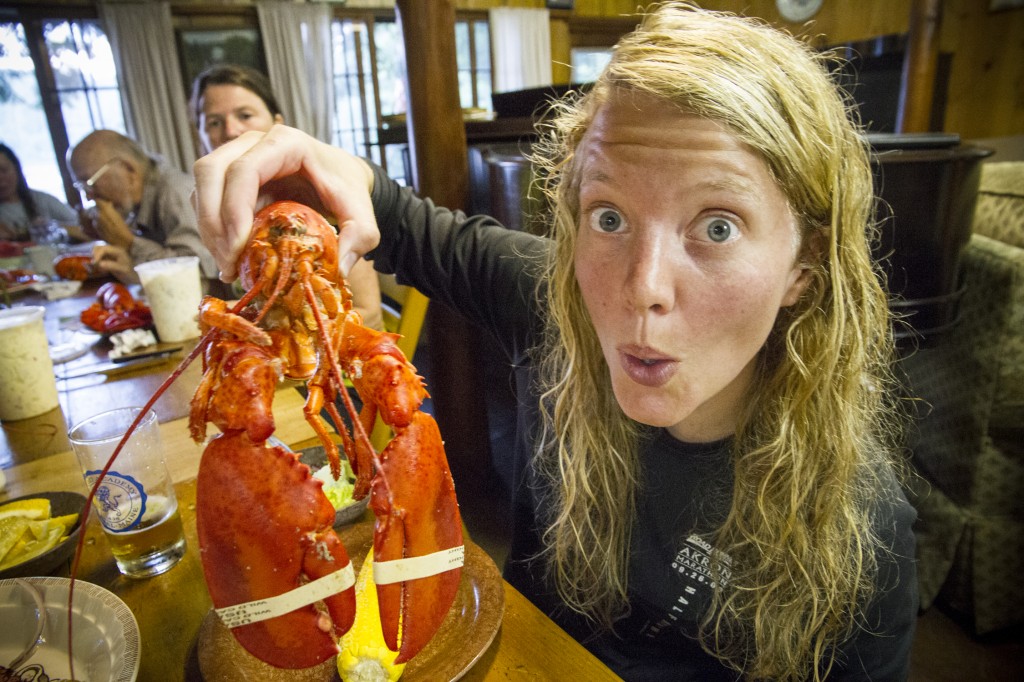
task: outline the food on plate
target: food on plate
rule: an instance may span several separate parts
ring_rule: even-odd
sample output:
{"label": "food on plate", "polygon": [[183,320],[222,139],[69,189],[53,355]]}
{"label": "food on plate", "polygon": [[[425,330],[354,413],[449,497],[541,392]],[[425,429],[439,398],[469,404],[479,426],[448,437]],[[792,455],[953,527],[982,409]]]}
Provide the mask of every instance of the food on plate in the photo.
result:
{"label": "food on plate", "polygon": [[[401,677],[406,664],[394,664],[399,652],[390,650],[384,641],[379,611],[377,607],[377,592],[373,577],[373,551],[372,545],[359,571],[356,583],[356,617],[350,630],[342,636],[339,642],[341,650],[337,658],[337,668],[343,682],[395,682]],[[401,637],[399,629],[399,642]]]}
{"label": "food on plate", "polygon": [[119,283],[109,282],[100,287],[97,292],[96,301],[81,313],[80,320],[92,330],[108,334],[151,325],[152,315],[149,307],[134,298],[125,286]]}
{"label": "food on plate", "polygon": [[0,570],[4,570],[39,556],[66,540],[78,519],[77,513],[51,518],[50,500],[43,498],[31,498],[0,506]]}
{"label": "food on plate", "polygon": [[157,340],[153,332],[148,329],[135,328],[126,330],[112,335],[109,339],[113,346],[109,354],[110,358],[114,359],[128,355],[138,350],[152,346],[157,344]]}
{"label": "food on plate", "polygon": [[15,258],[23,256],[25,244],[23,243],[5,240],[0,240],[0,258]]}
{"label": "food on plate", "polygon": [[69,254],[57,258],[54,262],[54,270],[58,276],[63,279],[84,281],[95,275],[91,256],[83,255]]}
{"label": "food on plate", "polygon": [[336,510],[353,503],[353,496],[355,477],[347,460],[342,459],[341,464],[341,474],[336,481],[331,472],[329,464],[323,466],[314,473],[313,477],[323,482],[323,492]]}
{"label": "food on plate", "polygon": [[201,623],[197,637],[197,656],[201,677],[204,682],[236,682],[240,680],[257,680],[261,682],[334,682],[338,679],[334,657],[330,658],[315,666],[297,669],[278,668],[263,662],[245,650],[238,642],[214,611],[210,610]]}
{"label": "food on plate", "polygon": [[34,271],[23,269],[0,269],[0,278],[9,286],[19,284],[32,283],[39,280],[39,276]]}

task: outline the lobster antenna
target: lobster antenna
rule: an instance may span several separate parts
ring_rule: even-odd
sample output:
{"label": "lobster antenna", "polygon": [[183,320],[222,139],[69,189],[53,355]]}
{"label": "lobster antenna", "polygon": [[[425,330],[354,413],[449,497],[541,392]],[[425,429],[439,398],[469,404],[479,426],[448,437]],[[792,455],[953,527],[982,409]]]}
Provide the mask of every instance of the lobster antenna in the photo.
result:
{"label": "lobster antenna", "polygon": [[107,474],[129,438],[147,413],[172,384],[205,348],[218,330],[212,328],[204,334],[195,347],[178,366],[156,390],[154,394],[143,406],[124,434],[91,488],[82,512],[81,525],[82,531],[78,541],[70,573],[68,604],[68,640],[69,678],[75,680],[73,652],[73,594],[81,555],[84,547],[86,534],[85,530],[94,497]]}
{"label": "lobster antenna", "polygon": [[[368,448],[375,467],[379,471],[383,471],[383,465],[364,428],[349,394],[345,389],[343,375],[327,334],[326,328],[318,306],[312,286],[307,277],[302,280],[303,291],[310,306],[315,319],[322,346],[327,350],[326,354],[330,367],[330,374],[336,385],[336,392],[340,395],[353,424],[353,433]],[[390,504],[393,501],[390,488],[386,478],[382,477]],[[347,314],[342,320],[342,327],[347,323]]]}

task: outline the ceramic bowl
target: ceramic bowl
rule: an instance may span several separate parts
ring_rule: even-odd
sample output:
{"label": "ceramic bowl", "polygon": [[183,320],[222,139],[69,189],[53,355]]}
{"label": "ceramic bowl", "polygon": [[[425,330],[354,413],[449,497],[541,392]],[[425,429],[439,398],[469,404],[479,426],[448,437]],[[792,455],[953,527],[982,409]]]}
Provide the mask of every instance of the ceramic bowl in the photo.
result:
{"label": "ceramic bowl", "polygon": [[45,498],[50,500],[51,508],[51,517],[61,516],[72,513],[79,513],[79,518],[66,539],[48,551],[38,556],[0,571],[0,579],[6,579],[27,576],[42,576],[47,575],[61,567],[70,560],[75,550],[81,530],[81,514],[87,500],[83,495],[72,492],[51,492],[32,494],[0,502],[0,505],[19,500],[35,498]]}

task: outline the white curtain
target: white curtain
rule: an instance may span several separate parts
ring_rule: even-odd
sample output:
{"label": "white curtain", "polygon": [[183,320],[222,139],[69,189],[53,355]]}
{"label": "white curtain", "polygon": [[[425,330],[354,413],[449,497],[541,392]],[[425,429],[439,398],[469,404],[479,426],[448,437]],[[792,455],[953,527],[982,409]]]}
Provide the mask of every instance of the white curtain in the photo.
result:
{"label": "white curtain", "polygon": [[495,93],[552,85],[549,12],[545,9],[506,8],[492,8],[489,13],[492,45]]}
{"label": "white curtain", "polygon": [[140,3],[99,3],[99,14],[111,45],[120,83],[128,134],[149,151],[163,156],[172,164],[189,173],[195,158],[193,136],[187,113],[187,106],[172,25],[169,3],[163,1]]}
{"label": "white curtain", "polygon": [[299,4],[269,0],[258,0],[256,7],[267,61],[269,78],[284,115],[287,124],[303,130],[324,142],[330,143],[334,108],[331,32],[331,7],[325,3]]}

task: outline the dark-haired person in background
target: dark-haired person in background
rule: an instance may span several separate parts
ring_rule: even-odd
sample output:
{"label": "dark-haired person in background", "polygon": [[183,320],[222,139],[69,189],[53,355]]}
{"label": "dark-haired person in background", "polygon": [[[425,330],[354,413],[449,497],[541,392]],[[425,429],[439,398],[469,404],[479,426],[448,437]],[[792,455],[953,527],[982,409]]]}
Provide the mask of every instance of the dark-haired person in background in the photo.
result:
{"label": "dark-haired person in background", "polygon": [[[264,74],[251,68],[232,64],[224,64],[210,67],[197,76],[193,84],[189,110],[206,154],[247,131],[269,131],[273,125],[284,123],[284,118],[267,78]],[[366,325],[376,329],[383,329],[380,288],[377,275],[369,261],[361,258],[349,274],[348,280],[354,308],[360,312]]]}
{"label": "dark-haired person in background", "polygon": [[0,239],[12,241],[28,241],[32,239],[30,228],[35,222],[55,220],[75,239],[83,239],[84,235],[78,225],[79,219],[76,211],[58,198],[44,192],[31,189],[28,185],[19,160],[14,151],[5,144],[0,144]]}

